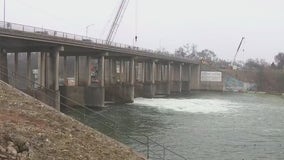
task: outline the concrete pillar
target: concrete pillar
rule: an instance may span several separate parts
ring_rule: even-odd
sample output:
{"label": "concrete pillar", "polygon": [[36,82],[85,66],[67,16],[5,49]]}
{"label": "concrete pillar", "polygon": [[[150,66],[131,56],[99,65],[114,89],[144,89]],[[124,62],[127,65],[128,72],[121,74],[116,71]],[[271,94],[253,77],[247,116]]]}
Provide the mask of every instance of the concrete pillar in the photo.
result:
{"label": "concrete pillar", "polygon": [[109,80],[109,84],[112,85],[113,83],[113,77],[112,79],[113,73],[113,61],[110,57],[109,59],[109,76],[108,74]]}
{"label": "concrete pillar", "polygon": [[7,57],[7,53],[4,49],[0,49],[0,79],[5,82],[8,83],[9,79],[8,81],[8,68]]}
{"label": "concrete pillar", "polygon": [[134,85],[138,78],[139,68],[139,66],[140,66],[138,62],[134,60]]}
{"label": "concrete pillar", "polygon": [[146,62],[145,65],[145,81],[143,87],[144,93],[144,97],[148,98],[152,98],[154,97],[156,92],[155,79],[155,61],[150,61],[152,62]]}
{"label": "concrete pillar", "polygon": [[143,61],[142,64],[142,69],[141,74],[142,72],[142,78],[141,76],[142,80],[141,78],[143,84],[145,81],[145,72],[146,68],[145,70],[146,64],[145,66],[145,61]]}
{"label": "concrete pillar", "polygon": [[[80,56],[78,59],[78,61],[76,59],[76,64],[77,70],[76,68],[78,75],[79,76],[75,78],[78,80],[78,86],[89,86],[88,83],[89,85],[90,71],[90,67],[89,67],[90,65],[88,61],[89,61],[88,56]],[[77,63],[77,62],[78,62],[78,66]]]}
{"label": "concrete pillar", "polygon": [[134,82],[135,78],[135,62],[134,58],[132,58],[130,59],[129,68],[129,78],[130,84],[128,92],[129,97],[129,101],[127,102],[133,103],[134,101],[134,96],[135,92],[134,90],[134,86],[135,80]]}
{"label": "concrete pillar", "polygon": [[198,90],[200,85],[200,65],[194,65],[192,66],[191,67],[191,89],[196,90]]}
{"label": "concrete pillar", "polygon": [[189,63],[188,68],[188,90],[190,93],[191,89],[191,66]]}
{"label": "concrete pillar", "polygon": [[64,82],[67,82],[67,56],[64,56],[63,63],[63,74]]}
{"label": "concrete pillar", "polygon": [[74,72],[75,82],[75,86],[79,86],[79,56],[76,56],[75,59],[75,67]]}
{"label": "concrete pillar", "polygon": [[91,84],[91,68],[90,70],[91,57],[89,56],[87,56],[86,67],[86,82],[87,86],[90,86]]}
{"label": "concrete pillar", "polygon": [[183,92],[182,91],[182,64],[179,64],[179,93]]}
{"label": "concrete pillar", "polygon": [[168,80],[167,85],[167,94],[170,95],[171,93],[171,85],[172,81],[171,70],[171,62],[169,62],[167,68],[167,82]]}
{"label": "concrete pillar", "polygon": [[151,64],[151,68],[150,66],[151,69],[150,74],[151,72],[150,79],[151,83],[154,84],[155,84],[155,67],[156,69],[155,61],[152,61]]}
{"label": "concrete pillar", "polygon": [[99,66],[98,64],[99,74],[100,86],[103,87],[104,87],[104,79],[105,75],[104,77],[105,71],[104,67],[105,65],[105,58],[106,57],[102,56],[101,57],[99,60]]}
{"label": "concrete pillar", "polygon": [[60,99],[59,82],[59,52],[64,50],[64,48],[62,47],[56,47],[51,50],[48,55],[47,60],[48,66],[47,64],[48,70],[48,77],[47,81],[48,86],[47,87],[52,90],[54,91],[54,93],[50,92],[47,93],[52,95],[49,95],[53,97],[54,97],[54,101],[53,106],[55,109],[60,110]]}
{"label": "concrete pillar", "polygon": [[98,62],[98,71],[99,87],[97,89],[96,96],[95,94],[96,100],[96,106],[102,107],[104,106],[105,96],[105,86],[104,82],[105,68],[105,57],[103,56],[101,56]]}
{"label": "concrete pillar", "polygon": [[31,52],[27,52],[27,69],[26,73],[27,81],[27,87],[28,89],[32,88],[32,82],[31,77],[32,73],[31,64]]}
{"label": "concrete pillar", "polygon": [[14,54],[14,68],[15,66],[14,71],[16,77],[14,78],[19,79],[17,78],[18,72],[18,61],[19,63],[18,58],[19,54],[20,53],[16,52]]}
{"label": "concrete pillar", "polygon": [[117,61],[114,59],[112,59],[112,71],[111,80],[111,84],[115,84],[117,81]]}
{"label": "concrete pillar", "polygon": [[130,81],[130,85],[134,85],[135,73],[135,62],[134,58],[131,58],[129,65],[129,69],[130,75],[129,73]]}
{"label": "concrete pillar", "polygon": [[38,69],[39,73],[40,85],[44,87],[47,85],[45,85],[46,83],[46,67],[45,69],[46,65],[46,54],[45,52],[41,52],[40,55],[39,66],[38,64],[39,68],[39,71]]}
{"label": "concrete pillar", "polygon": [[124,81],[124,61],[122,60],[120,60],[120,78],[119,76],[120,82],[122,82]]}

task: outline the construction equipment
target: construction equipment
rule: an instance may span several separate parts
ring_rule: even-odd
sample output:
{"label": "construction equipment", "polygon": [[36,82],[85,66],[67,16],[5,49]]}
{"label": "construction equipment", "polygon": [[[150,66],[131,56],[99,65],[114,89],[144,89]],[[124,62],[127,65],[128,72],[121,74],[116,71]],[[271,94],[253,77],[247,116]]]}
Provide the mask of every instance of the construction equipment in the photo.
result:
{"label": "construction equipment", "polygon": [[233,60],[231,65],[235,71],[236,68],[237,70],[237,68],[236,64],[235,66],[236,58],[242,45],[245,38],[246,37],[242,37],[242,38],[236,52]]}
{"label": "construction equipment", "polygon": [[111,28],[109,32],[106,40],[106,44],[110,45],[112,42],[118,29],[124,14],[129,2],[129,0],[122,0],[122,1],[119,7],[116,15],[112,24]]}

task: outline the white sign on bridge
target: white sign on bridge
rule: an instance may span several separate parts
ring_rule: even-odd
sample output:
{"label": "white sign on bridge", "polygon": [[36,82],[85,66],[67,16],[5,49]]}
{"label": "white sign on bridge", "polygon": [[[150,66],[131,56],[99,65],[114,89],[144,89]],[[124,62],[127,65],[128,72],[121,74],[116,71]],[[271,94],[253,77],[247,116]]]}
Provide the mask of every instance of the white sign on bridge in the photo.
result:
{"label": "white sign on bridge", "polygon": [[201,71],[201,81],[204,82],[222,82],[222,72],[205,71]]}

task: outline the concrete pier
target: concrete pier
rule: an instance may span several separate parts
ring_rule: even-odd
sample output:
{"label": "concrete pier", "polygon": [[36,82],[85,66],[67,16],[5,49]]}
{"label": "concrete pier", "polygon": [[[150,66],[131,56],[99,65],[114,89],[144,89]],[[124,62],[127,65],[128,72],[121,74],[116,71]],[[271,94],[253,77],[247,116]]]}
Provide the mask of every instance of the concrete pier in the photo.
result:
{"label": "concrete pier", "polygon": [[200,86],[200,65],[192,65],[191,68],[191,75],[192,75],[190,80],[191,82],[190,87],[191,85],[191,90],[199,90]]}
{"label": "concrete pier", "polygon": [[145,77],[143,85],[143,97],[149,98],[153,98],[154,97],[156,92],[155,77],[155,67],[156,65],[154,60],[150,61],[145,62]]}
{"label": "concrete pier", "polygon": [[32,80],[32,75],[31,60],[31,52],[27,52],[27,66],[26,71],[27,85],[27,89],[31,89],[33,85]]}
{"label": "concrete pier", "polygon": [[[73,103],[63,96],[67,97],[80,104],[92,107],[95,106],[104,107],[105,101],[109,101],[121,103],[132,103],[135,97],[141,97],[152,98],[158,95],[169,96],[173,94],[188,93],[192,90],[198,90],[200,87],[200,63],[193,60],[162,54],[158,54],[137,48],[132,48],[131,46],[117,45],[113,46],[95,42],[96,41],[87,42],[77,37],[70,38],[66,37],[53,37],[50,35],[45,35],[30,33],[23,34],[17,31],[12,30],[7,33],[4,29],[0,34],[0,71],[1,69],[0,79],[8,83],[8,77],[4,74],[8,73],[7,53],[16,55],[12,61],[15,74],[23,75],[19,71],[23,69],[18,67],[23,64],[18,62],[23,53],[27,53],[26,62],[26,80],[34,79],[31,69],[35,69],[32,60],[32,53],[38,53],[38,72],[39,82],[42,87],[34,88],[31,84],[27,84],[26,88],[32,90],[37,90],[46,92],[48,96],[44,95],[40,98],[49,100],[48,104],[55,107],[56,109],[60,109],[60,103]],[[62,101],[60,101],[60,92],[62,95]],[[21,53],[20,58],[17,54]]]}
{"label": "concrete pier", "polygon": [[8,66],[7,57],[7,53],[5,49],[1,48],[0,49],[0,79],[5,82],[7,83],[9,82],[8,73]]}

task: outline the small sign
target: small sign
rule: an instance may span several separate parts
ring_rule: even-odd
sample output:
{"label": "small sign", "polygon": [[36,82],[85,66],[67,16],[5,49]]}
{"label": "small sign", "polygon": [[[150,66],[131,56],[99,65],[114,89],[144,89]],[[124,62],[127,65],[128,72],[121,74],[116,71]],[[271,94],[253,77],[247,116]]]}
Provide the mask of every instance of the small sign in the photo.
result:
{"label": "small sign", "polygon": [[201,81],[204,82],[222,82],[222,72],[205,71],[201,71]]}

